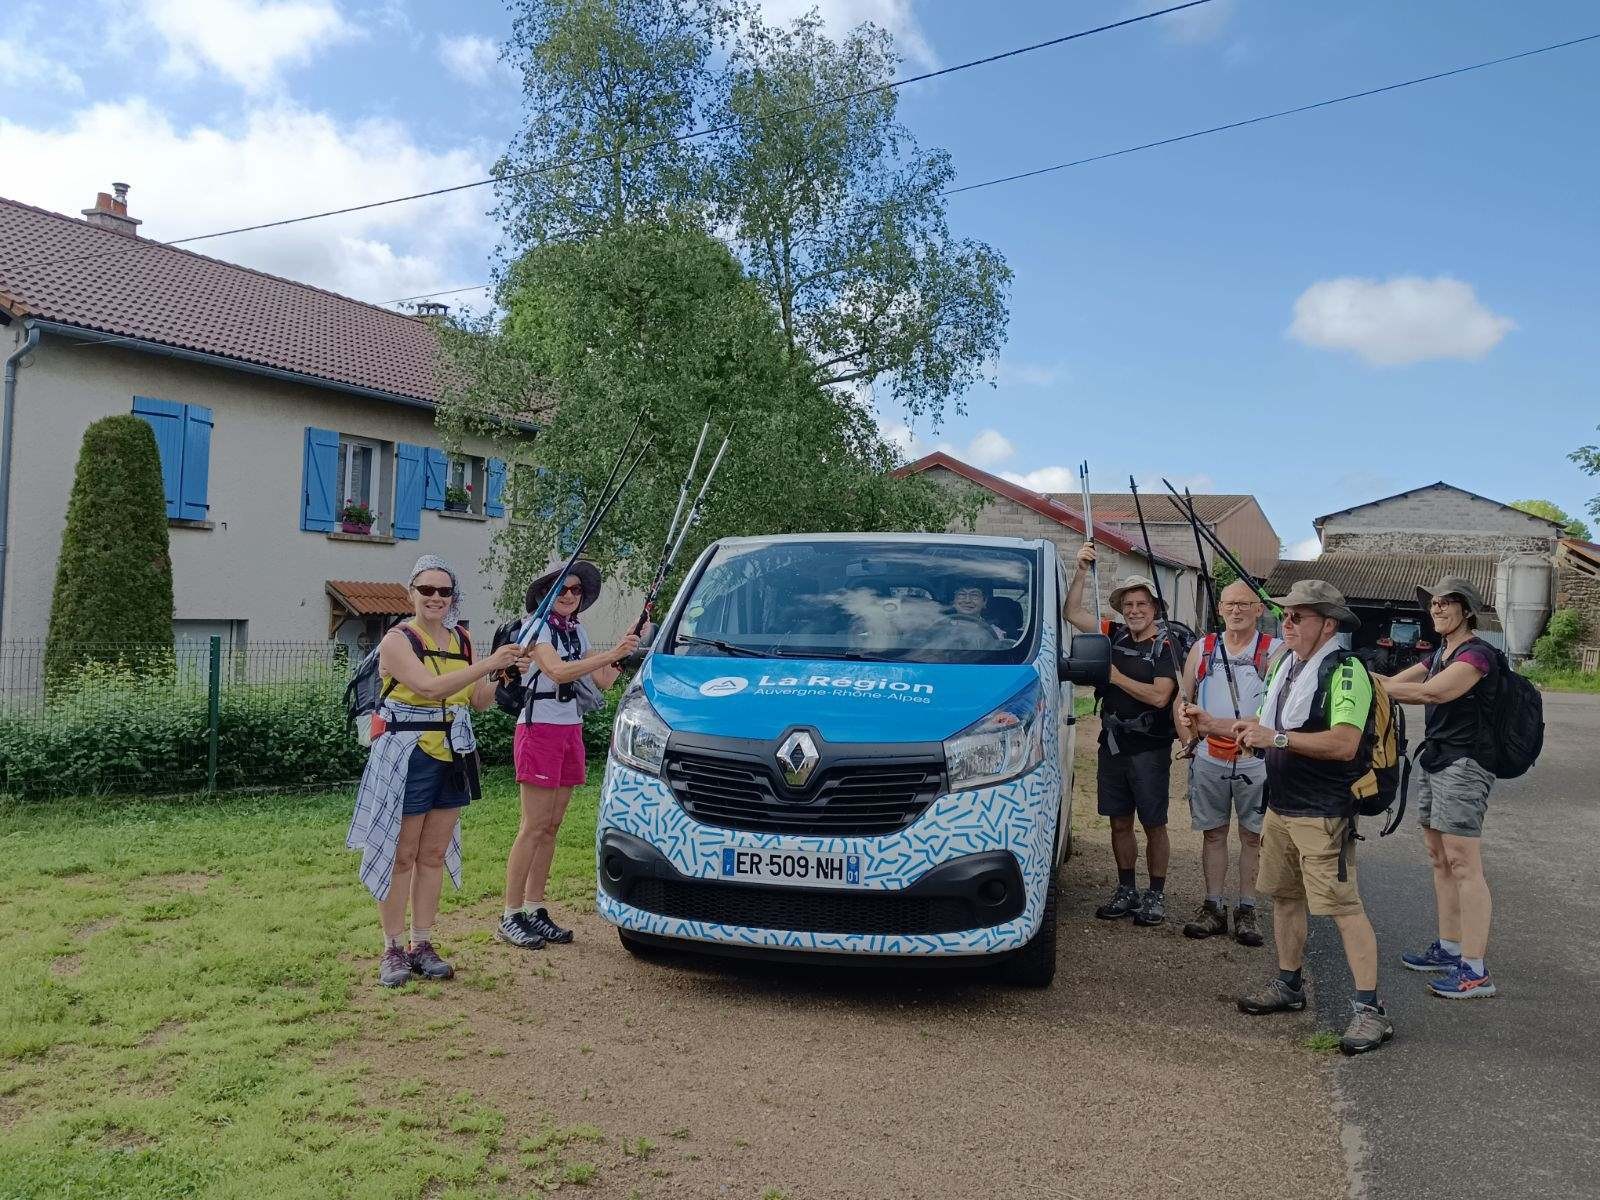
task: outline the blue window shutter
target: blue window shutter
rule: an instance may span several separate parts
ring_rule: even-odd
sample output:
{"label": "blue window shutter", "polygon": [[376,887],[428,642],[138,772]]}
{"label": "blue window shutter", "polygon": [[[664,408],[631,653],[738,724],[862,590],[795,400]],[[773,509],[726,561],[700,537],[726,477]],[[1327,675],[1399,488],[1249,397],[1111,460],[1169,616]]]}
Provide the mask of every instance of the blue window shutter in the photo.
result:
{"label": "blue window shutter", "polygon": [[208,514],[209,455],[214,421],[212,411],[207,407],[191,404],[184,407],[182,472],[179,493],[179,516],[188,520],[205,520]]}
{"label": "blue window shutter", "polygon": [[339,437],[337,432],[306,427],[303,472],[301,530],[327,532],[333,530],[339,505],[336,492],[339,452]]}
{"label": "blue window shutter", "polygon": [[174,402],[134,395],[132,412],[152,425],[157,442],[161,464],[166,510],[169,519],[179,517],[181,510],[180,494],[184,445],[184,406]]}
{"label": "blue window shutter", "polygon": [[396,477],[393,534],[398,539],[414,540],[420,538],[421,514],[425,504],[427,451],[415,445],[396,444]]}
{"label": "blue window shutter", "polygon": [[429,447],[424,450],[426,475],[422,507],[434,511],[443,510],[445,503],[445,494],[448,480],[449,462],[443,451],[436,448]]}
{"label": "blue window shutter", "polygon": [[498,458],[489,458],[486,463],[486,481],[484,503],[484,515],[491,517],[504,517],[503,495],[506,481],[506,462]]}

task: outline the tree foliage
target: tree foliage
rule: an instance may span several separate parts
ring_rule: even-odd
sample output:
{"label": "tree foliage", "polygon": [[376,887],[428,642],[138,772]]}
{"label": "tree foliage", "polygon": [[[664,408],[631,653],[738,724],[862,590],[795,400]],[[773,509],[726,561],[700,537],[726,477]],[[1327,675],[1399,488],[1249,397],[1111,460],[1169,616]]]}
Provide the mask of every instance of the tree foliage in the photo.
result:
{"label": "tree foliage", "polygon": [[58,681],[85,660],[131,661],[169,656],[173,646],[173,589],[164,488],[158,446],[150,425],[136,416],[120,415],[97,420],[85,431],[68,506],[58,562],[48,632],[50,678]]}
{"label": "tree foliage", "polygon": [[456,330],[445,341],[463,385],[441,405],[441,423],[455,435],[471,431],[506,440],[511,423],[535,414],[541,429],[508,452],[514,463],[509,498],[515,516],[496,543],[495,565],[506,577],[503,599],[509,608],[594,504],[638,412],[646,410],[651,449],[624,499],[589,548],[588,555],[636,585],[649,581],[703,421],[734,435],[701,524],[688,541],[680,569],[708,541],[726,535],[839,530],[937,530],[976,510],[971,500],[920,478],[896,478],[894,457],[866,409],[816,385],[807,371],[790,364],[775,314],[727,247],[699,229],[633,223],[580,242],[553,243],[526,254],[513,266],[503,290],[504,316],[497,329]]}
{"label": "tree foliage", "polygon": [[1572,517],[1552,501],[1540,499],[1514,500],[1509,507],[1559,523],[1563,526],[1565,536],[1582,540],[1588,540],[1590,533],[1589,526],[1580,518]]}
{"label": "tree foliage", "polygon": [[[1590,476],[1600,476],[1600,445],[1587,445],[1578,448],[1569,454],[1569,459],[1578,465],[1583,472]],[[1587,501],[1586,509],[1590,516],[1600,522],[1600,494]]]}

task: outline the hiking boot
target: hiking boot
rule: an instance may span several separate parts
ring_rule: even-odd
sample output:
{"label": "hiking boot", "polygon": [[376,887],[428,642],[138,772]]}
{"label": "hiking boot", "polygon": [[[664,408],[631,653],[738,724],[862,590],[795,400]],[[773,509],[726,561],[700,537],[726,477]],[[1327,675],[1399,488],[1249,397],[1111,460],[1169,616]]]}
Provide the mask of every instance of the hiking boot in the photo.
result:
{"label": "hiking boot", "polygon": [[390,946],[385,950],[380,963],[379,979],[381,986],[390,988],[402,986],[412,979],[411,960],[404,949],[398,946]]}
{"label": "hiking boot", "polygon": [[574,934],[571,930],[562,927],[553,922],[545,908],[540,907],[531,914],[524,915],[527,926],[546,941],[552,944],[567,944],[572,942]]}
{"label": "hiking boot", "polygon": [[495,939],[505,944],[528,950],[538,950],[544,947],[546,939],[532,928],[525,914],[518,912],[502,919],[493,932]]}
{"label": "hiking boot", "polygon": [[1165,922],[1164,892],[1146,888],[1133,915],[1135,925],[1147,927],[1161,925]]}
{"label": "hiking boot", "polygon": [[411,969],[425,978],[439,980],[451,978],[454,974],[453,968],[438,955],[430,941],[423,941],[412,946],[409,953]]}
{"label": "hiking boot", "polygon": [[1428,986],[1434,995],[1449,999],[1485,998],[1496,994],[1496,987],[1485,971],[1482,975],[1474,971],[1465,961],[1461,961],[1453,972],[1441,978],[1430,980]]}
{"label": "hiking boot", "polygon": [[1414,952],[1401,954],[1402,964],[1409,969],[1420,972],[1444,972],[1453,973],[1461,964],[1460,957],[1445,950],[1437,939],[1425,950],[1419,953]]}
{"label": "hiking boot", "polygon": [[1234,938],[1239,944],[1249,947],[1261,947],[1264,943],[1264,938],[1258,928],[1256,907],[1252,905],[1241,905],[1236,910],[1234,916]]}
{"label": "hiking boot", "polygon": [[1237,1005],[1240,1011],[1249,1015],[1265,1015],[1280,1012],[1300,1011],[1306,1007],[1306,997],[1303,989],[1295,989],[1279,978],[1275,978],[1255,992],[1238,998]]}
{"label": "hiking boot", "polygon": [[1340,1041],[1340,1049],[1347,1057],[1374,1050],[1393,1037],[1393,1025],[1382,1006],[1371,1006],[1353,1002],[1353,1015]]}
{"label": "hiking boot", "polygon": [[1138,906],[1140,901],[1139,892],[1135,886],[1119,884],[1110,900],[1095,910],[1095,917],[1105,920],[1115,920],[1131,915]]}
{"label": "hiking boot", "polygon": [[1224,904],[1207,900],[1199,909],[1194,919],[1184,925],[1183,932],[1186,937],[1198,940],[1224,934],[1228,931],[1227,909]]}

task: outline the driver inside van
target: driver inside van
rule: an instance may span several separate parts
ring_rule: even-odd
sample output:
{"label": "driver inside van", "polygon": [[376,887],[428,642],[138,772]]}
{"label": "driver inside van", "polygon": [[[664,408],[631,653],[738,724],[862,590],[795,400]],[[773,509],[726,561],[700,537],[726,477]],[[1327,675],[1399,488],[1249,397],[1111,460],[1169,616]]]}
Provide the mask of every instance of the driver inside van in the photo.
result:
{"label": "driver inside van", "polygon": [[1009,640],[1001,629],[991,621],[986,612],[990,601],[990,587],[983,581],[963,580],[956,584],[951,593],[950,611],[943,628],[934,633],[934,644],[945,649],[988,649],[996,643]]}

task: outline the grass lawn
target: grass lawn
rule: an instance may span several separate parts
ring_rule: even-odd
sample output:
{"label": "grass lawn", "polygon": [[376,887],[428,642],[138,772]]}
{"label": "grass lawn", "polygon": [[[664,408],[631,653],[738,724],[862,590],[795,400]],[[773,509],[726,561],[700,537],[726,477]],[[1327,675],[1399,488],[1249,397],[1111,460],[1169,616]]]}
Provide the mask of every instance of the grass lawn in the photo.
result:
{"label": "grass lawn", "polygon": [[[375,904],[355,876],[358,857],[342,848],[354,790],[327,794],[158,802],[89,800],[0,807],[0,1097],[0,1198],[332,1197],[499,1197],[508,1174],[500,1116],[465,1089],[445,1094],[421,1079],[379,1080],[351,1047],[356,1038],[447,1037],[454,1024],[445,989],[414,984],[390,993],[375,988],[380,938]],[[445,890],[445,911],[498,895],[517,816],[516,789],[507,772],[493,772],[463,821],[465,891]],[[592,906],[595,783],[575,796],[555,860],[551,895]],[[458,962],[488,951],[486,930],[441,947]],[[496,987],[495,973],[470,970],[453,987]],[[416,1004],[438,999],[438,1020],[416,1028]]]}
{"label": "grass lawn", "polygon": [[1524,674],[1544,690],[1570,692],[1600,693],[1600,673],[1571,670],[1555,670],[1528,663],[1521,668]]}

